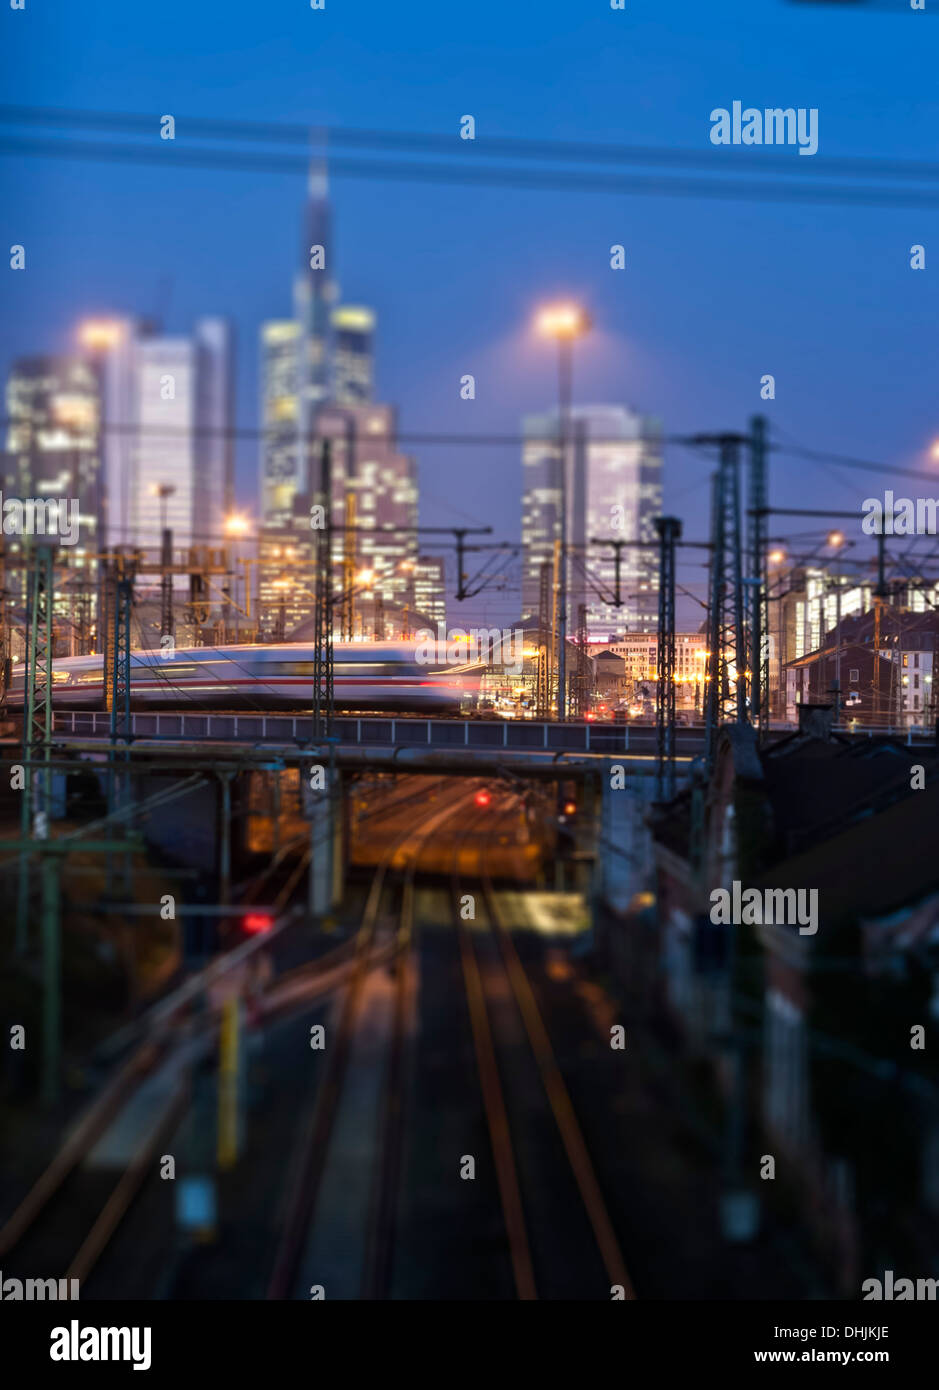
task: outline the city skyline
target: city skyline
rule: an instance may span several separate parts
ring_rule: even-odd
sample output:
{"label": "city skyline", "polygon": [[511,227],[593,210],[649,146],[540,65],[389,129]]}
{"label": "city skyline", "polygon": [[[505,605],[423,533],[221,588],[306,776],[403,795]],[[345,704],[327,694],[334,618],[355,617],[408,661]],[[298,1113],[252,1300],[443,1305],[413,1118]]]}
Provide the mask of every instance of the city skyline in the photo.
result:
{"label": "city skyline", "polygon": [[[926,470],[937,425],[928,398],[928,366],[935,301],[927,274],[910,270],[909,247],[927,239],[931,213],[911,207],[815,206],[783,201],[617,198],[590,193],[525,192],[351,179],[332,173],[331,184],[341,242],[336,279],[376,312],[381,326],[377,394],[398,404],[403,433],[518,435],[521,415],[553,408],[553,362],[529,331],[531,313],[544,298],[567,291],[589,303],[597,328],[578,349],[573,400],[622,403],[663,419],[670,434],[743,426],[754,410],[766,409],[784,444]],[[26,346],[23,315],[28,301],[30,348],[65,351],[73,323],[90,308],[148,312],[162,301],[168,332],[225,307],[237,283],[238,425],[256,429],[257,327],[285,309],[284,268],[297,264],[299,177],[218,169],[195,175],[42,160],[19,225],[31,251],[29,300],[11,275],[3,283],[8,331]],[[797,162],[803,182],[818,162],[843,155],[928,156],[927,144],[885,94],[881,71],[927,64],[889,14],[865,19],[783,5],[772,7],[774,45],[747,46],[748,63],[718,43],[693,7],[680,2],[665,15],[632,16],[628,46],[613,38],[621,16],[566,17],[572,33],[546,37],[560,86],[589,46],[592,63],[591,99],[574,122],[530,100],[535,77],[518,73],[510,89],[505,57],[480,87],[479,58],[469,60],[475,89],[498,97],[498,113],[479,111],[477,145],[490,133],[642,144],[655,108],[655,143],[664,151],[709,147],[719,169],[738,171],[750,152],[710,147],[708,115],[724,92],[756,87],[820,111],[820,153]],[[375,66],[391,21],[375,8],[366,41],[328,31],[327,46],[343,84],[325,69],[316,104],[337,124],[452,132],[457,156],[464,99],[451,100],[444,73],[424,96],[397,82],[392,102]],[[425,523],[488,524],[474,494],[477,483],[497,516],[499,535],[517,535],[516,447],[434,444],[418,449]],[[127,91],[116,73],[92,92],[65,58],[65,43],[108,51],[105,30],[80,37],[66,17],[31,102],[135,110],[143,96],[168,109],[155,75]],[[285,19],[268,38],[288,82],[256,74],[243,97],[218,95],[214,115],[301,122],[315,114],[289,86],[315,40],[308,26]],[[858,506],[869,491],[864,474],[792,456],[774,458],[771,482],[776,505],[798,506],[807,484],[819,506]],[[123,250],[106,251],[108,218],[90,234],[76,199],[83,179],[108,210],[121,189],[158,189],[159,206],[146,222],[133,213]],[[666,443],[666,510],[686,517],[686,535],[706,509],[710,459]],[[235,439],[238,504],[251,503],[257,440]],[[823,100],[845,51],[857,57],[858,97]],[[631,54],[669,52],[669,102],[656,98],[656,67],[645,72]],[[211,66],[212,32],[195,17],[188,65]],[[62,275],[62,254],[80,255],[86,270],[84,296]],[[492,594],[464,607],[470,621],[485,610],[510,617],[512,603]],[[438,16],[424,46],[458,41],[452,20]],[[56,239],[49,198],[67,213],[69,251]],[[247,9],[230,11],[231,41],[248,43]],[[612,68],[615,53],[631,75],[625,107]],[[886,301],[898,295],[907,328],[898,339]],[[776,376],[776,401],[761,403],[758,384],[767,371]],[[162,73],[168,61],[158,34],[151,43],[152,73]],[[475,401],[460,400],[459,380],[468,371],[478,379]],[[759,29],[759,17],[740,12],[741,43]],[[627,269],[611,271],[609,247],[624,244]],[[697,235],[689,242],[673,213],[691,216]],[[702,596],[701,577],[686,565],[684,582]],[[510,50],[523,42],[515,18],[509,21]],[[793,92],[790,63],[798,52],[801,76]],[[614,50],[595,62],[599,36]],[[583,213],[589,209],[595,232],[583,235]],[[421,41],[404,65],[421,63]],[[866,43],[876,33],[877,67]],[[877,366],[864,344],[878,341]],[[11,63],[11,101],[19,89]],[[805,24],[814,42],[803,50]]]}
{"label": "city skyline", "polygon": [[[682,1369],[794,1362],[913,1364],[931,1329],[885,1304],[939,1299],[939,873],[939,424],[935,372],[939,0],[600,0],[594,5],[303,0],[61,6],[16,0],[0,10],[1,364],[5,398],[0,479],[0,878],[0,1300],[44,1303],[22,1331],[28,1357],[241,1370],[289,1357],[354,1303],[420,1303],[485,1320],[494,1304],[607,1305],[629,1348]],[[312,1310],[299,1321],[272,1314],[286,1300]]]}

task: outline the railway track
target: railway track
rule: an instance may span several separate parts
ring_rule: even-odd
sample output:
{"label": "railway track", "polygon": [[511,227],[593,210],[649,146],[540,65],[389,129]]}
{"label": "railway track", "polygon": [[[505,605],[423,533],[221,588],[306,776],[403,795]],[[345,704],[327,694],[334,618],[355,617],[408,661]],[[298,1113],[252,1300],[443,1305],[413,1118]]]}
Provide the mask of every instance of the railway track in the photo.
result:
{"label": "railway track", "polygon": [[[360,1176],[367,1165],[357,1242],[361,1259],[343,1257],[350,1270],[349,1295],[376,1298],[386,1296],[390,1279],[404,1127],[405,1057],[416,987],[413,954],[413,888],[421,848],[442,824],[464,808],[469,794],[462,786],[448,789],[388,846],[374,873],[355,947],[355,964],[343,993],[310,1121],[295,1151],[279,1240],[268,1288],[269,1299],[288,1299],[319,1275],[315,1254],[303,1259],[312,1242],[313,1249],[330,1213],[320,1201],[325,1184],[335,1178],[340,1159],[335,1135],[357,1033],[363,1031],[363,998],[369,974],[391,957],[391,998],[386,1009],[379,1051],[384,1053],[382,1084],[365,1121],[373,1136],[367,1155],[358,1165]],[[398,900],[391,920],[381,912],[385,898],[393,893]],[[399,886],[387,882],[394,871],[404,874]]]}
{"label": "railway track", "polygon": [[[158,1155],[172,1138],[190,1103],[192,1073],[215,1051],[219,1022],[219,1008],[211,1005],[199,1015],[181,1023],[205,976],[205,987],[224,959],[189,980],[176,997],[159,1002],[134,1028],[140,1034],[111,1079],[74,1126],[42,1174],[0,1228],[0,1258],[9,1275],[21,1271],[28,1277],[70,1277],[86,1282],[147,1182],[155,1179]],[[302,1009],[343,988],[355,970],[356,939],[342,943],[312,961],[277,976],[263,994],[263,1017],[268,1021]],[[144,1119],[134,1118],[132,1139],[127,1118],[147,1085],[162,1075],[155,1100]],[[109,1159],[95,1160],[99,1150],[128,1155],[117,1169]],[[295,871],[284,887],[295,883]]]}
{"label": "railway track", "polygon": [[[390,839],[372,876],[359,930],[327,953],[278,976],[264,993],[264,1026],[325,1004],[334,1010],[309,1115],[294,1148],[270,1265],[268,1299],[307,1298],[312,1284],[323,1284],[328,1296],[383,1300],[401,1293],[422,1256],[409,1241],[416,1209],[445,1289],[449,1252],[441,1244],[445,1212],[465,1224],[461,1238],[472,1249],[474,1224],[487,1208],[479,1267],[467,1282],[498,1296],[609,1298],[612,1284],[634,1292],[584,1139],[527,972],[504,921],[490,872],[513,872],[505,851],[521,798],[501,791],[485,811],[474,800],[477,784],[427,780],[422,797],[394,798],[387,815],[410,815],[410,824]],[[87,1280],[103,1260],[105,1284],[115,1285],[133,1228],[162,1210],[155,1189],[121,1241],[114,1238],[158,1166],[190,1104],[192,1074],[216,1046],[217,1014],[209,1011],[185,1030],[176,1029],[177,1013],[162,1011],[152,1035],[139,1043],[0,1234],[0,1255],[8,1272]],[[433,965],[448,938],[455,974],[436,1007],[457,1017],[461,982],[466,1001],[464,1057],[443,1143],[432,1108],[414,1094],[415,1040],[419,1025],[422,958],[433,990]],[[426,902],[436,897],[450,905],[419,952],[415,905],[419,882]],[[489,1172],[473,1191],[452,1179],[454,1156],[469,1149]],[[122,1119],[143,1084],[159,1070],[163,1077],[143,1121]],[[194,1266],[192,1272],[191,1296],[208,1296],[213,1275]],[[469,893],[475,900],[475,920],[463,921],[459,906]],[[453,854],[450,881],[439,877],[448,845]],[[112,1161],[122,1132],[126,1152],[119,1170]],[[110,1133],[105,1162],[88,1161]],[[483,1264],[506,1271],[490,1282]],[[430,1162],[431,1191],[420,1181]],[[384,808],[378,806],[372,824],[382,823]]]}
{"label": "railway track", "polygon": [[[531,984],[505,923],[486,867],[484,845],[473,879],[481,888],[472,925],[467,925],[460,910],[468,886],[459,865],[462,843],[485,818],[477,814],[455,849],[451,896],[483,1099],[517,1297],[528,1301],[540,1296],[609,1298],[615,1286],[628,1301],[636,1296],[586,1143]],[[486,819],[488,843],[497,834],[499,814],[513,810],[520,799],[512,794]]]}

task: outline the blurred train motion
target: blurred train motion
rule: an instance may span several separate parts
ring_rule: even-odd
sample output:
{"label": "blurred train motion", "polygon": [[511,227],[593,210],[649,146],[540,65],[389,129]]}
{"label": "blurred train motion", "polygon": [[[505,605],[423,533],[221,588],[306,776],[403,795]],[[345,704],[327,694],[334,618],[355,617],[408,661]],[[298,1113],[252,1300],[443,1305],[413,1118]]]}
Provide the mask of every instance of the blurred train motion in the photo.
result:
{"label": "blurred train motion", "polygon": [[[179,649],[165,655],[158,651],[132,651],[130,661],[130,699],[132,707],[251,709],[309,708],[311,704],[315,648],[301,643],[265,646],[234,646]],[[475,707],[485,663],[477,660],[457,665],[447,665],[445,644],[439,644],[438,660],[417,662],[417,643],[333,643],[334,695],[336,709],[414,712],[471,712]],[[52,705],[61,709],[104,709],[105,703],[103,656],[97,655],[54,660]],[[25,671],[22,665],[14,666],[6,703],[12,709],[23,706]]]}

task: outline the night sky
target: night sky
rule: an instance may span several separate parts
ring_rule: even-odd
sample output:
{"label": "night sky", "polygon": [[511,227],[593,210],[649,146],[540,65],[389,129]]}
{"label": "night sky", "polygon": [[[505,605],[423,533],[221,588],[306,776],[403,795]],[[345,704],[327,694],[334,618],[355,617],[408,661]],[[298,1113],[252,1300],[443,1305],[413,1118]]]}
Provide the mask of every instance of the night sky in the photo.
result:
{"label": "night sky", "polygon": [[[756,410],[802,446],[937,472],[927,450],[939,430],[936,376],[938,209],[746,201],[337,178],[332,184],[339,279],[345,300],[373,305],[379,317],[378,396],[399,405],[402,430],[518,432],[521,416],[554,405],[555,355],[529,331],[532,312],[545,297],[571,293],[584,299],[597,327],[576,354],[575,401],[622,402],[662,418],[666,433],[743,428]],[[769,0],[707,5],[698,0],[627,0],[627,12],[612,11],[606,0],[476,0],[471,4],[329,0],[321,13],[301,0],[28,0],[25,13],[0,8],[0,69],[6,103],[152,113],[186,115],[454,134],[454,157],[475,155],[489,134],[713,151],[715,179],[747,159],[748,149],[712,150],[710,110],[731,105],[818,107],[821,158],[937,159],[939,23],[934,15],[814,8]],[[3,245],[26,244],[28,272],[2,275],[2,371],[18,355],[69,350],[75,321],[91,312],[164,313],[167,332],[186,332],[199,314],[229,313],[238,325],[238,424],[257,424],[257,336],[262,319],[289,315],[304,190],[302,175],[172,168],[173,147],[166,146],[166,169],[123,164],[1,158]],[[515,447],[420,447],[421,521],[426,524],[490,523],[499,539],[519,535],[520,456]],[[774,457],[771,490],[776,505],[854,508],[889,485],[916,497],[930,485]],[[666,507],[685,517],[689,535],[706,535],[708,461],[683,448],[666,450]],[[450,622],[509,619],[517,603],[498,593],[450,614]],[[257,443],[238,445],[238,500],[256,509]],[[791,149],[778,152],[796,182],[820,181],[812,162]],[[468,151],[456,135],[465,112],[477,120],[477,148]],[[778,399],[761,404],[758,381],[773,372]],[[612,243],[626,246],[626,272],[608,268]],[[477,400],[460,401],[460,376],[476,375]],[[912,244],[927,247],[926,271],[909,269]],[[3,125],[0,142],[30,133]]]}

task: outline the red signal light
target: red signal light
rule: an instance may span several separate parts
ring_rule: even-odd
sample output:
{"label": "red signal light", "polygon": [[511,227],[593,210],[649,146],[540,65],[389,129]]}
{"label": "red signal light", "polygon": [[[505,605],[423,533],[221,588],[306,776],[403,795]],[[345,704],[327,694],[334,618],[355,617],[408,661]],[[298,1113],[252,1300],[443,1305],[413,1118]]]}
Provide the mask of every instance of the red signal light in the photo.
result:
{"label": "red signal light", "polygon": [[260,934],[269,931],[275,922],[271,914],[255,912],[246,914],[242,923],[244,930],[250,934]]}
{"label": "red signal light", "polygon": [[491,800],[491,795],[489,791],[485,789],[481,789],[476,792],[474,800],[476,805],[482,808],[489,807]]}

